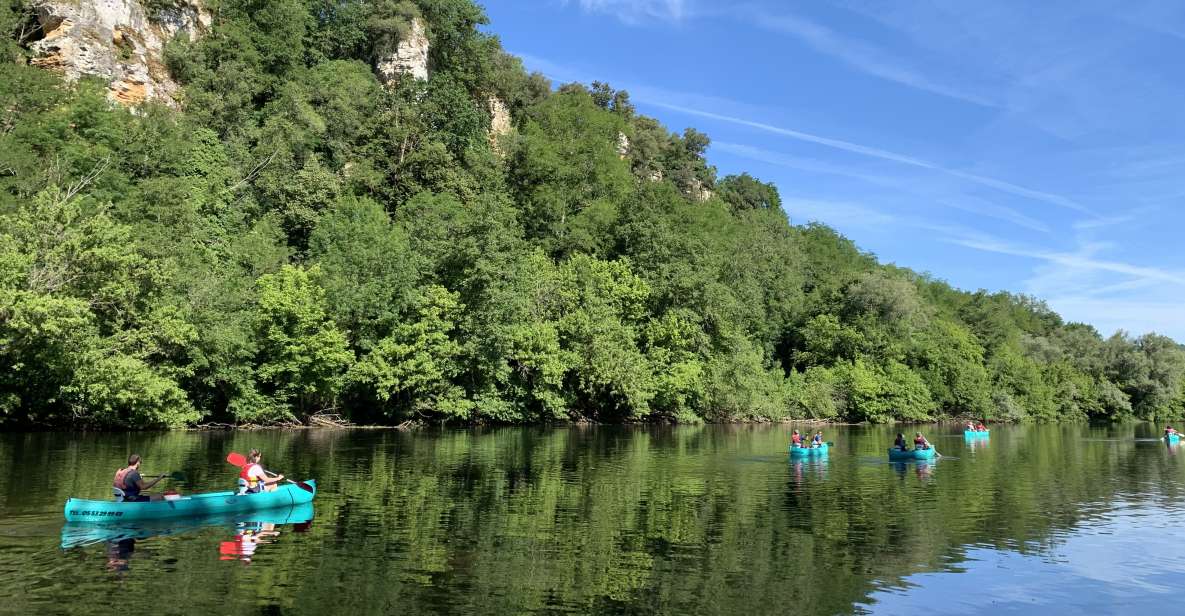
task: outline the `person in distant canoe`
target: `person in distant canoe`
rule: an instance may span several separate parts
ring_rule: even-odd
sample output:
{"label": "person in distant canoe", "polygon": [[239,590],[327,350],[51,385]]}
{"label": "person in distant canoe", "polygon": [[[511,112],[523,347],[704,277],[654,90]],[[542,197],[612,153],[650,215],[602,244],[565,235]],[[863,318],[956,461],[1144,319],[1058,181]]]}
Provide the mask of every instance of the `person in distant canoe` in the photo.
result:
{"label": "person in distant canoe", "polygon": [[129,456],[126,467],[122,468],[115,473],[112,486],[117,490],[117,494],[122,493],[123,502],[146,502],[160,499],[161,495],[149,495],[144,493],[162,480],[166,475],[161,475],[150,481],[146,482],[143,478],[139,470],[141,462],[141,456],[133,453]]}
{"label": "person in distant canoe", "polygon": [[812,439],[811,448],[817,448],[823,446],[823,435],[822,431],[817,431]]}
{"label": "person in distant canoe", "polygon": [[255,493],[274,490],[277,484],[285,479],[283,475],[269,476],[260,464],[261,458],[261,452],[257,449],[252,449],[247,457],[247,464],[243,466],[239,476],[241,489],[245,485],[245,493]]}
{"label": "person in distant canoe", "polygon": [[976,431],[983,432],[987,431],[988,430],[984,422],[980,421],[977,425],[976,427]]}
{"label": "person in distant canoe", "polygon": [[1175,435],[1179,434],[1177,430],[1175,429],[1170,425],[1166,425],[1165,430],[1165,436]]}
{"label": "person in distant canoe", "polygon": [[914,444],[915,449],[920,450],[930,449],[931,445],[920,432],[915,433]]}
{"label": "person in distant canoe", "polygon": [[906,440],[902,432],[897,435],[894,445],[894,448],[903,451],[908,451],[908,446]]}
{"label": "person in distant canoe", "polygon": [[803,446],[802,437],[799,431],[795,429],[792,431],[791,442],[791,446],[800,448]]}
{"label": "person in distant canoe", "polygon": [[966,432],[967,431],[976,431],[976,427],[974,423],[972,421],[968,421],[965,427]]}

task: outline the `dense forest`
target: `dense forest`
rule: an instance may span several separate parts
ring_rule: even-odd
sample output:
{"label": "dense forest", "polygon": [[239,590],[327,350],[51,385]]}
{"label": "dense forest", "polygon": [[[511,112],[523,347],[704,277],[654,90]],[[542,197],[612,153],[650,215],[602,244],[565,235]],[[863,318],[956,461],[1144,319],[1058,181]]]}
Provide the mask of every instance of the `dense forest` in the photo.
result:
{"label": "dense forest", "polygon": [[[692,128],[676,134],[634,109],[628,94],[603,83],[554,85],[503,51],[471,0],[212,0],[213,30],[194,41],[177,37],[166,49],[169,70],[183,86],[182,111],[147,104],[131,111],[110,103],[100,82],[65,83],[57,75],[28,65],[24,40],[30,14],[24,0],[0,0],[0,324],[0,423],[6,426],[173,427],[205,422],[283,424],[328,411],[362,423],[442,422],[471,423],[770,420],[808,418],[879,422],[973,415],[999,421],[1115,420],[1185,416],[1185,347],[1160,335],[1103,337],[1089,325],[1066,323],[1038,299],[1009,293],[963,292],[924,274],[884,264],[823,224],[792,225],[774,186],[744,174],[720,177],[704,157],[710,139]],[[373,66],[408,33],[414,20],[427,25],[431,77],[380,82]],[[510,113],[510,131],[491,131],[492,96]]]}

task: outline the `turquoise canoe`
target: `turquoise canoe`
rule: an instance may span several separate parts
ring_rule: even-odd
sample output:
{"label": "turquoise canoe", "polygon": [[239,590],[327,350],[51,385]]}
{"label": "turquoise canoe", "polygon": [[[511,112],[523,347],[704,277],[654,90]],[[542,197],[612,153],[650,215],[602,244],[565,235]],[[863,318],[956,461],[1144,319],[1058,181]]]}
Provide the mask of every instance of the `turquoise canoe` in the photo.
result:
{"label": "turquoise canoe", "polygon": [[964,436],[967,438],[988,438],[990,435],[990,430],[978,431],[964,430]]}
{"label": "turquoise canoe", "polygon": [[922,460],[927,460],[932,459],[935,455],[935,449],[932,447],[928,449],[917,449],[902,451],[892,447],[888,451],[889,459],[893,461]]}
{"label": "turquoise canoe", "polygon": [[791,456],[796,458],[801,457],[808,457],[823,456],[827,455],[829,446],[825,443],[818,447],[796,447],[792,445],[789,448],[789,452]]}
{"label": "turquoise canoe", "polygon": [[243,513],[292,506],[311,502],[315,494],[315,481],[309,480],[304,482],[311,490],[306,490],[292,483],[283,484],[273,491],[240,495],[230,491],[198,494],[183,497],[179,499],[147,502],[120,502],[71,498],[65,503],[64,514],[67,522],[114,522]]}
{"label": "turquoise canoe", "polygon": [[1174,444],[1180,441],[1180,434],[1165,434],[1164,439],[1167,443]]}
{"label": "turquoise canoe", "polygon": [[164,536],[172,536],[203,529],[217,527],[235,528],[242,525],[263,524],[298,524],[310,522],[314,514],[313,503],[308,503],[252,512],[229,514],[220,514],[174,519],[151,519],[147,520],[94,523],[90,522],[68,522],[64,524],[61,533],[61,548],[68,549],[92,545],[100,543],[147,539]]}

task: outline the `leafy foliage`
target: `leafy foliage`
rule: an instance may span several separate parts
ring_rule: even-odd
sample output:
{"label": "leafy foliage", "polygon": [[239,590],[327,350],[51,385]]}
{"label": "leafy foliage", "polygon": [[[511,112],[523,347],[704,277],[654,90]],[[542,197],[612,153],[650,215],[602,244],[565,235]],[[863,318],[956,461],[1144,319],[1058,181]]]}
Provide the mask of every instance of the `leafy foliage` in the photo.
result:
{"label": "leafy foliage", "polygon": [[[145,106],[133,113],[114,107],[96,83],[63,84],[53,75],[17,62],[0,61],[0,424],[69,426],[180,426],[205,420],[248,422],[289,421],[330,407],[357,421],[438,420],[460,422],[773,420],[804,417],[882,422],[954,415],[1038,421],[1181,417],[1185,412],[1185,349],[1162,335],[1101,337],[1091,326],[1065,323],[1038,299],[1005,293],[963,292],[921,274],[882,264],[825,225],[792,226],[775,186],[744,173],[719,179],[704,155],[711,140],[692,128],[676,134],[637,112],[627,93],[600,82],[552,87],[478,29],[486,17],[471,0],[252,0],[216,3],[213,30],[198,40],[175,39],[166,50],[169,67],[184,87],[182,112]],[[417,19],[430,37],[430,79],[379,83],[372,67],[409,35]],[[18,59],[32,35],[26,4],[0,3],[1,54]],[[491,145],[490,97],[504,101],[514,129]]]}

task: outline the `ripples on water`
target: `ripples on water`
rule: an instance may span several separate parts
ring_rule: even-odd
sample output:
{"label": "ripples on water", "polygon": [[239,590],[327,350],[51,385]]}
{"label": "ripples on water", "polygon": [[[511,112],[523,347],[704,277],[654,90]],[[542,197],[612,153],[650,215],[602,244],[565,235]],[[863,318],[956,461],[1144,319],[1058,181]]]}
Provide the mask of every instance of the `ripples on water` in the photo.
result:
{"label": "ripples on water", "polygon": [[[827,429],[827,439],[837,443],[826,460],[789,460],[786,428],[779,426],[696,426],[692,427],[517,429],[406,434],[384,431],[336,431],[131,435],[0,434],[0,612],[96,614],[148,607],[168,613],[284,614],[491,613],[832,613],[937,614],[1024,613],[1178,613],[1174,585],[1185,570],[1185,549],[1178,549],[1174,529],[1184,512],[1180,452],[1154,439],[1154,427],[997,427],[988,441],[965,440],[954,425],[926,428],[943,457],[931,463],[888,463],[885,452],[895,432],[878,426]],[[184,492],[229,489],[237,472],[224,463],[226,452],[263,448],[266,462],[289,477],[316,478],[320,489],[312,510],[103,529],[62,523],[61,507],[68,495],[104,498],[113,472],[132,450],[143,454],[150,472],[185,471]]]}

